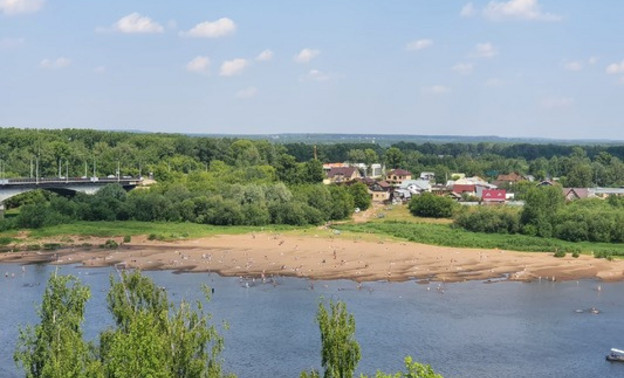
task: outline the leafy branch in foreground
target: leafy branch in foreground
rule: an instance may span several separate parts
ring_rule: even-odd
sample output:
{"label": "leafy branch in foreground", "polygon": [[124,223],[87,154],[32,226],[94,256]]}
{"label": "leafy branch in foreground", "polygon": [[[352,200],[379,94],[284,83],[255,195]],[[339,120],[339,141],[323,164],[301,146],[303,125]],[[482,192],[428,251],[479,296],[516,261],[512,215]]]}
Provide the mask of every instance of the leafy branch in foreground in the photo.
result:
{"label": "leafy branch in foreground", "polygon": [[[344,378],[353,377],[354,372],[361,357],[359,344],[355,339],[355,320],[353,315],[348,313],[344,302],[337,302],[329,301],[329,312],[323,303],[319,303],[317,319],[321,333],[321,347],[322,365],[325,370],[323,376],[325,378]],[[405,372],[401,371],[394,374],[389,374],[378,371],[374,377],[379,378],[442,378],[442,376],[435,373],[431,366],[413,361],[408,355],[405,359]],[[301,372],[300,378],[320,378],[320,373],[315,370]],[[365,374],[360,378],[368,378]]]}

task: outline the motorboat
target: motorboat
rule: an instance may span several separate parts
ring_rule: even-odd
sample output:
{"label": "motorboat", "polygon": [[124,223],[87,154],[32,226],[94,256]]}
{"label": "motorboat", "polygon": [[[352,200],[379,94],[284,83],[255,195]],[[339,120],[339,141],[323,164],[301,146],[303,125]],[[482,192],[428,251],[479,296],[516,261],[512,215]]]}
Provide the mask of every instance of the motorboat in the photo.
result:
{"label": "motorboat", "polygon": [[606,356],[606,360],[611,361],[624,362],[624,350],[616,349],[617,348],[613,348],[609,351],[611,352]]}

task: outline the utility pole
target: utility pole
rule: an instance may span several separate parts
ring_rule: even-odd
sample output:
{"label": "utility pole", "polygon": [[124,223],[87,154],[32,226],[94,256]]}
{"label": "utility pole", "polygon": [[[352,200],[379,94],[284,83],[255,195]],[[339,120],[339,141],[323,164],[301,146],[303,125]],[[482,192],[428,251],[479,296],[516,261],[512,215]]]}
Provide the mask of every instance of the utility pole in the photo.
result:
{"label": "utility pole", "polygon": [[117,179],[119,183],[120,180],[120,163],[121,162],[117,161]]}
{"label": "utility pole", "polygon": [[69,166],[68,160],[66,158],[66,183],[68,182],[69,178],[68,172]]}
{"label": "utility pole", "polygon": [[96,174],[96,160],[94,156],[93,165],[93,178],[97,177]]}
{"label": "utility pole", "polygon": [[30,174],[29,178],[33,179],[33,158],[31,155],[30,160]]}
{"label": "utility pole", "polygon": [[84,169],[85,167],[84,173],[84,177],[87,177],[88,171],[88,167],[87,160],[85,160],[84,163]]}
{"label": "utility pole", "polygon": [[36,159],[36,182],[38,185],[39,181],[39,156],[37,156]]}

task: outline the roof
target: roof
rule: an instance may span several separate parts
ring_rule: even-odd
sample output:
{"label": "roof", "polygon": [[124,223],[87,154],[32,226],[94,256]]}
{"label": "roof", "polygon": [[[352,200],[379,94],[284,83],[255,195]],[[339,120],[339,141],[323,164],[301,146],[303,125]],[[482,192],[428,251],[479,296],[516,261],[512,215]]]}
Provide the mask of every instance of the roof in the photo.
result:
{"label": "roof", "polygon": [[388,172],[387,176],[393,175],[402,176],[411,176],[412,174],[412,173],[406,170],[400,169],[396,169]]}
{"label": "roof", "polygon": [[579,199],[587,198],[591,196],[591,194],[590,189],[586,188],[563,188],[563,193],[566,198],[570,199],[570,197],[575,197]]}
{"label": "roof", "polygon": [[429,181],[420,179],[416,180],[406,180],[402,182],[399,186],[399,188],[405,189],[413,185],[414,186],[421,190],[427,190],[431,189],[431,185]]}
{"label": "roof", "polygon": [[337,176],[352,177],[354,173],[359,172],[357,168],[355,167],[332,167],[327,174],[329,179]]}
{"label": "roof", "polygon": [[348,165],[346,164],[341,162],[338,162],[334,163],[324,163],[323,166],[324,169],[329,169],[334,168],[345,167]]}
{"label": "roof", "polygon": [[485,201],[505,201],[506,199],[506,190],[502,189],[484,189],[482,193],[482,199]]}
{"label": "roof", "polygon": [[496,181],[503,182],[513,182],[524,181],[525,177],[522,176],[515,172],[511,172],[510,174],[502,174],[497,177]]}

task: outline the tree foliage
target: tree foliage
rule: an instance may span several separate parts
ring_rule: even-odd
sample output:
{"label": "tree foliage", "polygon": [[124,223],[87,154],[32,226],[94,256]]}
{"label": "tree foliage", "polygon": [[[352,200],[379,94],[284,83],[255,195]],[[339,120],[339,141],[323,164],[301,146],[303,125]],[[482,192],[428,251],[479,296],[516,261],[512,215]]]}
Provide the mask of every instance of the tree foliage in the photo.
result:
{"label": "tree foliage", "polygon": [[456,205],[452,199],[447,197],[437,196],[431,193],[424,193],[420,195],[412,197],[408,206],[411,213],[415,216],[437,218],[448,218],[452,217],[454,209]]}
{"label": "tree foliage", "polygon": [[40,323],[34,327],[30,326],[20,330],[20,335],[14,355],[14,361],[23,367],[26,377],[93,377],[102,376],[100,372],[100,365],[93,351],[92,345],[83,340],[82,325],[84,318],[85,305],[90,296],[89,288],[81,285],[75,277],[57,275],[55,271],[48,281],[38,313],[40,318]]}
{"label": "tree foliage", "polygon": [[108,307],[116,325],[100,333],[98,346],[85,342],[81,330],[86,302],[89,297],[89,289],[81,285],[75,277],[53,275],[48,282],[40,311],[41,323],[34,327],[28,327],[20,331],[20,336],[14,356],[15,361],[23,366],[27,377],[219,377],[223,375],[219,356],[223,348],[223,338],[219,335],[215,326],[210,324],[210,315],[204,313],[202,304],[199,300],[194,306],[183,300],[177,308],[167,299],[167,293],[139,272],[130,273],[122,272],[118,282],[111,275],[111,288],[107,297]]}

